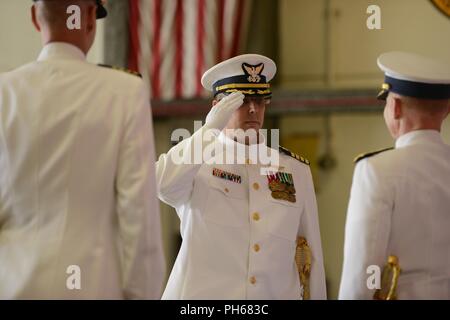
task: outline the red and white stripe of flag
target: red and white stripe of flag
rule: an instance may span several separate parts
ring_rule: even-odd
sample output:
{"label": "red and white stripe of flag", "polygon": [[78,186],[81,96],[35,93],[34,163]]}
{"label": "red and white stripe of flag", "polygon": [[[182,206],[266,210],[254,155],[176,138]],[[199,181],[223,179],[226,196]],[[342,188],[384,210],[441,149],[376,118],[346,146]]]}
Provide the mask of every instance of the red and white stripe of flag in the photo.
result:
{"label": "red and white stripe of flag", "polygon": [[129,0],[130,12],[130,41],[129,68],[140,72],[150,84],[151,95],[153,99],[167,100],[196,98],[206,96],[200,82],[203,73],[217,63],[240,53],[240,48],[245,38],[247,17],[251,4],[251,0]]}

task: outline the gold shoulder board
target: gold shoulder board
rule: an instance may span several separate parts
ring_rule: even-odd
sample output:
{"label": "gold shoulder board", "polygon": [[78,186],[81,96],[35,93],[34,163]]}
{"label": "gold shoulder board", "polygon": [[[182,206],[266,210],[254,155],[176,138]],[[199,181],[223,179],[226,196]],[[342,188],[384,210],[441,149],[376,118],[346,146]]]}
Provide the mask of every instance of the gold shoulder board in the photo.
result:
{"label": "gold shoulder board", "polygon": [[354,160],[354,162],[355,164],[362,160],[379,154],[388,151],[395,149],[393,148],[387,148],[376,151],[367,153],[365,153],[361,154],[357,156]]}
{"label": "gold shoulder board", "polygon": [[108,65],[104,64],[98,64],[98,66],[106,68],[110,68],[111,69],[120,71],[125,72],[132,75],[138,76],[138,77],[142,78],[142,75],[139,73],[128,69],[115,66]]}
{"label": "gold shoulder board", "polygon": [[299,161],[304,164],[309,166],[310,165],[310,161],[307,159],[301,156],[294,153],[288,149],[280,146],[279,149],[280,153],[286,154],[287,155]]}

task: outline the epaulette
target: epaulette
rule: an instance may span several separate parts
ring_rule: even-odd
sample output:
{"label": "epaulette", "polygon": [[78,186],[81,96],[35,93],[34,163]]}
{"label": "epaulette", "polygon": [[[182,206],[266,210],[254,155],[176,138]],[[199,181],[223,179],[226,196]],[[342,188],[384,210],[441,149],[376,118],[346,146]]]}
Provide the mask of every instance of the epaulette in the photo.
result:
{"label": "epaulette", "polygon": [[279,149],[280,152],[289,156],[309,166],[310,165],[310,161],[307,159],[294,153],[288,149],[284,147],[280,146]]}
{"label": "epaulette", "polygon": [[129,74],[137,76],[141,78],[142,78],[142,75],[139,73],[128,69],[115,66],[108,65],[104,64],[98,64],[98,66],[120,71],[125,72]]}
{"label": "epaulette", "polygon": [[355,164],[362,160],[376,155],[384,152],[387,151],[393,150],[394,148],[390,147],[392,148],[387,148],[372,152],[361,154],[357,156],[354,160],[354,162]]}

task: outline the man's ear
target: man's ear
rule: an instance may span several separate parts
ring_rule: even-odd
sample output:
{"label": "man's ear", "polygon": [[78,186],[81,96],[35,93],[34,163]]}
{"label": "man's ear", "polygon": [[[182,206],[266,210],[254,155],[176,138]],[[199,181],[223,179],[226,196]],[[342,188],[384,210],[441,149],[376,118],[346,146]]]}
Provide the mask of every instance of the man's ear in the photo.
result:
{"label": "man's ear", "polygon": [[399,120],[402,117],[403,113],[403,103],[401,99],[397,97],[394,97],[393,100],[393,110],[394,114],[393,115],[395,120]]}
{"label": "man's ear", "polygon": [[33,4],[31,8],[31,14],[32,22],[36,29],[36,30],[40,32],[41,31],[41,27],[40,26],[37,18],[36,5]]}
{"label": "man's ear", "polygon": [[96,24],[96,18],[97,6],[93,4],[91,5],[89,5],[87,9],[87,20],[86,31],[89,33],[95,30]]}

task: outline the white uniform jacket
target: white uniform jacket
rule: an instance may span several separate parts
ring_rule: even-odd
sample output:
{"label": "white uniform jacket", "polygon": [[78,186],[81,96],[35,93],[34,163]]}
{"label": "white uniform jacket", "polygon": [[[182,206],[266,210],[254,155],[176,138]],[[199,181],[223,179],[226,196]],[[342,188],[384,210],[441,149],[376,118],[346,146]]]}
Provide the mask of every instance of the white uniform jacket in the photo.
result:
{"label": "white uniform jacket", "polygon": [[83,52],[68,43],[52,43],[45,46],[37,61],[0,76],[0,299],[83,299],[160,298],[164,273],[164,265],[160,233],[160,221],[154,169],[153,133],[149,103],[143,82],[139,77],[87,63]]}
{"label": "white uniform jacket", "polygon": [[[273,198],[269,189],[267,176],[261,174],[261,164],[210,164],[176,165],[172,159],[173,154],[188,154],[194,147],[194,137],[202,135],[203,128],[160,157],[157,166],[157,175],[160,199],[175,208],[181,221],[182,245],[162,299],[298,299],[302,296],[299,277],[295,262],[296,243],[297,235],[305,236],[312,251],[311,299],[326,299],[325,279],[316,202],[310,167],[286,155],[281,155],[279,172],[292,173],[296,190],[297,202],[293,203]],[[235,147],[236,142],[221,134],[218,138],[219,145]],[[220,177],[220,173],[228,174],[229,179]]]}
{"label": "white uniform jacket", "polygon": [[367,274],[367,268],[372,265],[384,268],[390,255],[397,256],[402,271],[398,282],[397,299],[450,299],[450,146],[445,145],[438,131],[424,130],[411,132],[400,137],[397,141],[395,150],[387,151],[360,161],[355,170],[347,216],[343,271],[340,292],[340,299],[372,299],[375,290],[368,290],[367,279],[372,273]]}

